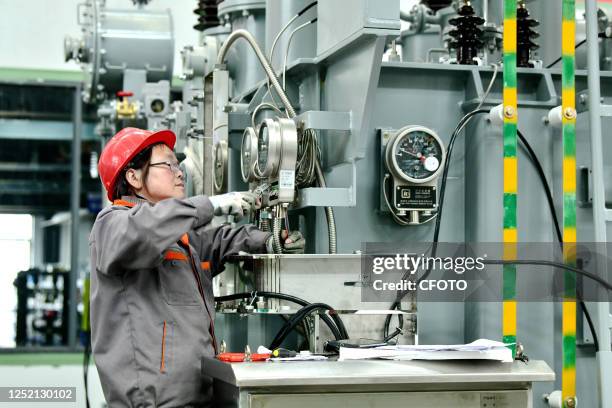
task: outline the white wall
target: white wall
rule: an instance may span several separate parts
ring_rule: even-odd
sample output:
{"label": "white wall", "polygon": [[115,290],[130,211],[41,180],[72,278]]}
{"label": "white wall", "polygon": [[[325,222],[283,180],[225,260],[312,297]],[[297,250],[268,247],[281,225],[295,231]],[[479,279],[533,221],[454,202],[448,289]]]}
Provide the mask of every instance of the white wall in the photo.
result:
{"label": "white wall", "polygon": [[[78,37],[82,34],[77,23],[77,4],[84,0],[0,0],[0,67],[64,70],[78,70],[79,66],[75,62],[64,63],[63,43],[65,35]],[[147,7],[151,9],[171,9],[174,23],[175,37],[174,75],[180,75],[181,71],[180,50],[186,45],[197,43],[198,33],[192,27],[197,23],[197,16],[192,12],[197,4],[197,0],[152,0]],[[128,8],[133,7],[131,0],[107,0],[107,8]]]}

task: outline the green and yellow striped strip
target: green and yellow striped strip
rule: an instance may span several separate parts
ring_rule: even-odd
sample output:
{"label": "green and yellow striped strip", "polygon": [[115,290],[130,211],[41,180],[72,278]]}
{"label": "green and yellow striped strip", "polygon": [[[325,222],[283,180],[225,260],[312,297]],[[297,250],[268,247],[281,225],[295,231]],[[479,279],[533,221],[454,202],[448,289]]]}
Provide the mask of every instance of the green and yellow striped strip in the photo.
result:
{"label": "green and yellow striped strip", "polygon": [[[517,0],[504,0],[503,60],[503,111],[504,115],[503,138],[503,158],[504,190],[503,203],[504,207],[503,226],[504,260],[516,260],[517,228],[517,203],[518,181],[517,146],[517,81],[516,64],[517,30],[516,16]],[[516,265],[503,265],[503,342],[516,343],[517,321],[516,284]],[[513,344],[511,348],[514,356],[516,348]]]}
{"label": "green and yellow striped strip", "polygon": [[[564,262],[571,265],[575,265],[576,258],[575,254],[576,232],[576,157],[575,126],[576,122],[575,95],[575,0],[563,0],[562,7],[562,94],[563,170],[562,174],[563,182],[563,254]],[[575,399],[576,391],[576,372],[575,368],[576,356],[576,286],[574,274],[566,271],[564,277],[563,319],[562,324],[563,342],[562,393],[565,408],[573,405],[568,404],[568,399]]]}

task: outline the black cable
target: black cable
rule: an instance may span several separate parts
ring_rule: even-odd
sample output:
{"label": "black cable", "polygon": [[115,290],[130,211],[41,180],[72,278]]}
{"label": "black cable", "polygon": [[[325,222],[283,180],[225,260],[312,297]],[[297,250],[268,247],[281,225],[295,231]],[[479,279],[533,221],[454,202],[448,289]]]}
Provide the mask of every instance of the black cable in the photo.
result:
{"label": "black cable", "polygon": [[[270,298],[283,300],[292,302],[304,307],[311,305],[308,301],[295,296],[277,292],[257,291],[251,292],[239,293],[225,296],[215,297],[215,302],[225,302],[235,300],[252,298],[256,296],[261,296],[265,298]],[[337,322],[333,314],[331,320],[329,315],[321,315],[321,318],[328,327],[334,336],[338,338],[343,337],[348,339],[348,334],[344,325],[340,318],[336,317],[338,320]],[[328,310],[333,310],[330,306]]]}
{"label": "black cable", "polygon": [[485,264],[510,265],[533,265],[552,266],[567,270],[586,277],[598,283],[606,289],[612,292],[612,284],[595,274],[579,268],[559,262],[544,260],[486,260],[482,262]]}
{"label": "black cable", "polygon": [[553,221],[557,238],[561,245],[563,242],[563,238],[559,222],[557,213],[555,209],[554,202],[551,190],[546,178],[543,168],[535,152],[527,140],[521,132],[517,130],[518,137],[527,151],[529,157],[537,172],[542,184],[546,196]]}
{"label": "black cable", "polygon": [[[541,181],[547,200],[553,221],[558,241],[562,249],[563,246],[563,237],[557,215],[551,190],[546,178],[543,168],[535,152],[527,140],[521,132],[517,129],[517,134],[521,142],[523,147],[527,150],[527,154],[535,168]],[[579,303],[587,321],[590,330],[593,337],[593,342],[597,352],[599,349],[599,345],[598,338],[592,319],[584,301],[580,299]],[[579,298],[582,297],[579,291],[577,291]]]}
{"label": "black cable", "polygon": [[339,331],[339,333],[334,333],[334,337],[338,340],[347,339],[348,337],[347,333],[342,321],[333,308],[323,303],[314,303],[304,307],[293,316],[278,333],[270,344],[269,348],[272,350],[278,348],[294,328],[311,313],[317,310],[321,309],[330,311],[330,315],[336,324]]}
{"label": "black cable", "polygon": [[[477,109],[466,114],[458,123],[451,136],[447,149],[447,155],[443,172],[440,188],[437,217],[436,218],[431,253],[434,258],[437,251],[437,246],[439,238],[446,185],[450,166],[450,161],[455,142],[465,124],[475,116],[479,114],[489,113],[489,110],[483,109]],[[398,327],[393,334],[389,335],[389,328],[392,315],[388,314],[385,319],[384,329],[383,331],[385,341],[388,341],[401,333],[403,328],[403,316],[398,314]],[[401,306],[401,301],[406,294],[399,292],[398,297],[389,309],[394,310]],[[417,284],[431,273],[431,268],[427,268],[429,269],[417,280]]]}
{"label": "black cable", "polygon": [[[547,69],[550,68],[562,60],[562,57],[558,57],[558,58],[548,65],[546,67]],[[575,49],[576,49],[585,43],[586,43],[586,38],[584,39],[575,45]]]}
{"label": "black cable", "polygon": [[297,14],[297,16],[300,16],[306,12],[311,8],[318,4],[318,1],[315,1],[306,6],[300,11]]}
{"label": "black cable", "polygon": [[[547,69],[552,67],[560,61],[562,60],[562,57],[560,57],[558,58],[548,65],[546,67]],[[582,40],[575,45],[575,49],[579,48],[581,46],[586,43],[587,39],[586,38]],[[598,38],[607,38],[605,34],[606,33],[598,33]]]}

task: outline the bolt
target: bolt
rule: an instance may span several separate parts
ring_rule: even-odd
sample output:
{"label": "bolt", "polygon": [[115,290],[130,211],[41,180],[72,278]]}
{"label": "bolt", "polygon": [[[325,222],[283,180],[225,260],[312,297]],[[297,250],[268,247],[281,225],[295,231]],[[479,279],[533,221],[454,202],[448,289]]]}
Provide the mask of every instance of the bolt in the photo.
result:
{"label": "bolt", "polygon": [[576,110],[570,107],[568,107],[564,109],[563,114],[566,119],[571,120],[575,119],[577,115]]}
{"label": "bolt", "polygon": [[504,116],[509,119],[514,118],[515,114],[515,110],[513,106],[506,106],[504,109]]}
{"label": "bolt", "polygon": [[565,406],[569,408],[572,408],[576,407],[576,401],[575,397],[568,397],[565,401]]}

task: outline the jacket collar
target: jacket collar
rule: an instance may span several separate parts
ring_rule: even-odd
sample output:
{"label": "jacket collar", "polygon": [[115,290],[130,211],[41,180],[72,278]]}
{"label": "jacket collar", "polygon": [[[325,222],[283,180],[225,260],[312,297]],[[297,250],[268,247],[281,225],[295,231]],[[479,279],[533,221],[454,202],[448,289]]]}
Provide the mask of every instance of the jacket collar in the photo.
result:
{"label": "jacket collar", "polygon": [[129,207],[133,207],[141,203],[144,203],[149,202],[145,199],[137,196],[123,196],[119,199],[113,201],[113,205],[116,205]]}

